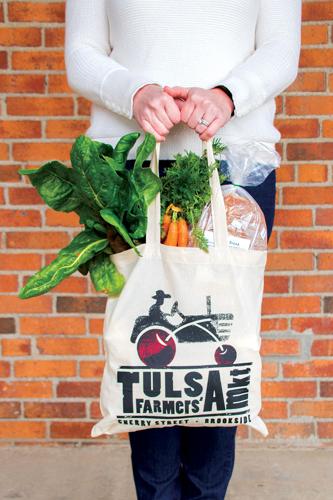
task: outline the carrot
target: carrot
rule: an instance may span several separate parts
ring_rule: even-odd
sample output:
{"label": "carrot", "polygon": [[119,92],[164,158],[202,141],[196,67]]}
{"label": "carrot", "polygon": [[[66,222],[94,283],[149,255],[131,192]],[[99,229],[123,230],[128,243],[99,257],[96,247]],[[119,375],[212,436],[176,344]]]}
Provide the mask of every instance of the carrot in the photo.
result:
{"label": "carrot", "polygon": [[164,242],[165,245],[172,246],[177,246],[178,236],[178,221],[176,220],[172,220],[170,224],[167,236]]}
{"label": "carrot", "polygon": [[162,230],[163,230],[162,234],[164,235],[164,239],[166,237],[168,232],[171,221],[171,217],[169,214],[165,213],[163,217],[162,226]]}
{"label": "carrot", "polygon": [[178,238],[177,245],[180,247],[186,247],[188,246],[189,236],[188,226],[186,220],[183,218],[179,218],[178,221]]}

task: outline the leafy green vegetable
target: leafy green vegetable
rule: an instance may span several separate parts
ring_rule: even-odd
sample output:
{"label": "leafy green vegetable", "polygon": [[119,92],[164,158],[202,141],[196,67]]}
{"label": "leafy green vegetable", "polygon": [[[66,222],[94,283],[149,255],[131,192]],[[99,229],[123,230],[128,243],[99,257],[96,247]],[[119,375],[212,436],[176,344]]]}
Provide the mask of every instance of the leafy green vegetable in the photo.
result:
{"label": "leafy green vegetable", "polygon": [[84,230],[76,236],[68,246],[61,250],[56,258],[49,265],[44,267],[29,279],[27,283],[19,293],[20,298],[25,299],[45,293],[58,284],[65,278],[70,275],[92,258],[96,254],[104,249],[108,244],[108,240],[100,237],[90,230]]}
{"label": "leafy green vegetable", "polygon": [[117,269],[114,263],[110,260],[110,256],[104,253],[100,253],[92,259],[89,266],[90,276],[97,292],[105,293],[110,296],[115,296],[119,295],[124,286],[125,282],[125,278]]}
{"label": "leafy green vegetable", "polygon": [[[161,188],[161,180],[149,169],[142,167],[144,160],[148,158],[157,143],[153,134],[146,133],[143,143],[138,147],[135,168],[129,170],[126,163],[128,154],[140,135],[138,131],[122,136],[114,148],[109,144],[95,141],[84,135],[79,136],[74,143],[70,154],[72,169],[56,161],[52,161],[35,170],[21,170],[20,173],[27,175],[45,202],[55,210],[66,212],[75,211],[79,216],[80,224],[84,224],[86,229],[75,238],[69,246],[60,251],[57,257],[50,265],[43,268],[33,276],[19,294],[22,299],[45,293],[76,270],[85,276],[89,272],[97,291],[105,290],[112,295],[119,293],[123,285],[123,278],[107,256],[115,251],[122,251],[132,247],[140,255],[137,246],[145,235],[147,227],[147,208]],[[103,277],[103,272],[109,274]]]}
{"label": "leafy green vegetable", "polygon": [[[185,151],[184,155],[179,153],[173,156],[175,159],[162,178],[161,203],[162,212],[161,217],[162,217],[170,203],[171,203],[182,209],[183,216],[192,227],[192,236],[197,246],[206,251],[208,250],[207,241],[201,229],[197,226],[203,210],[206,204],[210,201],[211,195],[210,183],[209,180],[213,172],[218,166],[217,160],[214,165],[208,165],[206,153],[200,156],[191,151]],[[214,139],[212,144],[214,155],[221,152],[224,148],[219,139]],[[220,177],[221,182],[224,180]]]}

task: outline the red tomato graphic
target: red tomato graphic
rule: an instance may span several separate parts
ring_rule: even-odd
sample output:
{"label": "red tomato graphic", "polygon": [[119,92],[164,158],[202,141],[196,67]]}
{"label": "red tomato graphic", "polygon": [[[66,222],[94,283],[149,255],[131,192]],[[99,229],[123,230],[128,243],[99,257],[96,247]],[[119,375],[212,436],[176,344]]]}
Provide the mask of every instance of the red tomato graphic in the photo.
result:
{"label": "red tomato graphic", "polygon": [[169,332],[157,328],[153,328],[140,335],[137,346],[138,354],[142,362],[147,366],[154,368],[165,367],[173,360],[176,350],[176,344],[173,337]]}

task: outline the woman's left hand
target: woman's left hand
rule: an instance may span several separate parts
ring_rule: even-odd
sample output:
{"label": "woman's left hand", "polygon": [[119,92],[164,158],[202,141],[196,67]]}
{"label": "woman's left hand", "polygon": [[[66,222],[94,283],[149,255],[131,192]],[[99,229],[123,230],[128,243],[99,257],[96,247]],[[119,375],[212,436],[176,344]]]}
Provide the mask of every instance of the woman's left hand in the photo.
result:
{"label": "woman's left hand", "polygon": [[[164,86],[162,90],[174,98],[181,112],[181,121],[185,123],[199,134],[200,139],[206,141],[215,135],[218,130],[222,127],[230,120],[234,107],[233,103],[229,96],[220,89],[204,89],[197,87],[188,87],[174,86],[175,87]],[[208,126],[198,123],[203,117],[209,124]]]}

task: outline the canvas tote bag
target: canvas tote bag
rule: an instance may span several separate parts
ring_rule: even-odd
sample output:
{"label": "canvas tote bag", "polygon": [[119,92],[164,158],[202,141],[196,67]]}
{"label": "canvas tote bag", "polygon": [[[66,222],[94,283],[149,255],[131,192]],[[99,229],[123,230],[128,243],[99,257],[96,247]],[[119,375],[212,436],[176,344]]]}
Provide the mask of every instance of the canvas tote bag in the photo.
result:
{"label": "canvas tote bag", "polygon": [[[100,409],[103,417],[92,427],[91,436],[177,425],[196,426],[232,426],[243,424],[253,427],[266,437],[268,433],[266,425],[258,415],[261,407],[261,388],[260,327],[264,274],[267,252],[229,247],[225,206],[216,168],[210,182],[212,193],[211,199],[215,245],[207,253],[198,248],[166,246],[160,243],[160,193],[149,206],[146,243],[139,246],[141,257],[130,249],[110,257],[127,280],[119,298],[109,298],[106,305],[103,340],[106,357],[100,392]],[[150,167],[157,176],[160,144],[157,143],[151,157]],[[208,161],[210,165],[215,161],[211,140],[202,142],[203,150],[207,150]]]}

